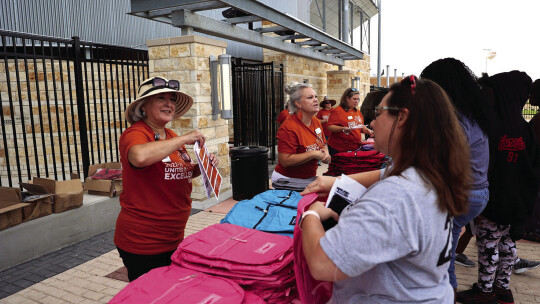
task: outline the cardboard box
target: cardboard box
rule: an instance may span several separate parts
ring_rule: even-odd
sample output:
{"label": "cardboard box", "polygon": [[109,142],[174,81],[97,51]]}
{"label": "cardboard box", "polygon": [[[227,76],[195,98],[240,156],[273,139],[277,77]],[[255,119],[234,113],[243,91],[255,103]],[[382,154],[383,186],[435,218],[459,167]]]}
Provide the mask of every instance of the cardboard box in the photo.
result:
{"label": "cardboard box", "polygon": [[123,188],[122,185],[122,179],[108,180],[95,180],[91,178],[100,168],[111,169],[121,169],[122,167],[120,162],[113,162],[111,163],[105,163],[92,165],[89,167],[88,176],[85,181],[84,188],[89,194],[109,196],[109,197],[113,197],[121,194]]}
{"label": "cardboard box", "polygon": [[53,213],[59,213],[82,206],[83,202],[83,196],[84,192],[82,182],[78,179],[59,181],[48,178],[39,178],[37,177],[32,180],[32,184],[40,186],[39,191],[42,193],[46,193],[53,194]]}
{"label": "cardboard box", "polygon": [[14,188],[4,187],[0,187],[0,230],[6,229],[19,224],[22,223],[23,217],[22,208],[28,205],[28,204],[20,202],[21,198],[20,189]]}
{"label": "cardboard box", "polygon": [[44,216],[52,214],[52,194],[43,194],[39,188],[43,188],[41,186],[28,183],[21,183],[22,187],[27,190],[30,195],[36,195],[39,197],[25,199],[19,188],[0,187],[1,189],[0,196],[4,202],[9,202],[13,204],[22,204],[22,222],[29,221]]}

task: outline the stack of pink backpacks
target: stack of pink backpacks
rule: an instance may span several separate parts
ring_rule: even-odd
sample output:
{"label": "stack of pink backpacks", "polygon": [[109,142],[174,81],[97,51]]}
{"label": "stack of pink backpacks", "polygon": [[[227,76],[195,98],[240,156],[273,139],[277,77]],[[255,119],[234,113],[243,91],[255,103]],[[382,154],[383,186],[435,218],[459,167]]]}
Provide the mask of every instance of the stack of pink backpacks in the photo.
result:
{"label": "stack of pink backpacks", "polygon": [[179,246],[177,250],[172,256],[173,264],[185,268],[217,276],[234,282],[241,286],[245,291],[250,292],[260,297],[267,303],[291,303],[296,297],[296,287],[292,247],[293,241],[290,237],[264,232],[231,224],[215,224],[187,237]]}
{"label": "stack of pink backpacks", "polygon": [[265,303],[261,298],[254,294],[243,290],[238,284],[228,279],[209,275],[174,265],[154,269],[135,280],[129,284],[116,295],[108,304],[154,303],[213,304],[230,304],[234,303],[243,304],[261,304]]}
{"label": "stack of pink backpacks", "polygon": [[[306,260],[303,254],[302,243],[302,232],[298,226],[299,222],[298,220],[294,230],[294,266],[297,284],[299,298],[302,304],[320,304],[327,303],[332,296],[333,282],[318,281],[312,277]],[[317,200],[317,193],[312,193],[303,197],[298,203],[297,218],[301,218],[303,212],[309,209],[309,206]]]}

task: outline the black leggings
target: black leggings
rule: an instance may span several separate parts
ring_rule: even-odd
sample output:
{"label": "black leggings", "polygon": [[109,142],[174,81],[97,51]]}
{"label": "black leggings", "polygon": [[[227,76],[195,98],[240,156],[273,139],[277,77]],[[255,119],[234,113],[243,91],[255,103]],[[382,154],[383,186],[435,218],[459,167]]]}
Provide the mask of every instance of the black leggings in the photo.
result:
{"label": "black leggings", "polygon": [[152,255],[141,255],[128,252],[121,249],[117,247],[119,253],[128,272],[128,278],[130,282],[135,280],[140,276],[146,273],[155,268],[171,265],[171,257],[175,250],[168,252]]}

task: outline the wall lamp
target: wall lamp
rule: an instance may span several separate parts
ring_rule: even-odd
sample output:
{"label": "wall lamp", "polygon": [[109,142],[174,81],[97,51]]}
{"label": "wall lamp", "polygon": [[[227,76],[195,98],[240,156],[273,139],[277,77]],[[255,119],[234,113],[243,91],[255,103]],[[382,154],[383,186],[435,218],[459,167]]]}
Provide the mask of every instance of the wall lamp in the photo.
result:
{"label": "wall lamp", "polygon": [[359,90],[360,90],[360,78],[359,76],[355,76],[355,77],[351,79],[351,88],[355,88]]}
{"label": "wall lamp", "polygon": [[[211,91],[212,118],[217,121],[219,113],[222,119],[233,119],[232,100],[232,84],[231,61],[231,56],[224,54],[217,57],[213,55],[209,56],[210,64]],[[218,76],[220,85],[218,87]],[[221,101],[221,107],[220,104],[220,99]]]}

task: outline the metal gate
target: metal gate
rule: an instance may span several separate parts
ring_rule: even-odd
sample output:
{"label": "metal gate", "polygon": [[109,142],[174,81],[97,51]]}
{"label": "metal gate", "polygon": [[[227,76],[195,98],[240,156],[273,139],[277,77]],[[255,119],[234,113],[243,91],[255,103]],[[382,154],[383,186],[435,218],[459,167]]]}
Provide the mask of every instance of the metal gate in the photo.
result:
{"label": "metal gate", "polygon": [[78,37],[63,39],[0,30],[0,128],[1,133],[0,152],[0,186],[13,186],[34,177],[53,177],[58,180],[69,179],[72,172],[87,177],[89,165],[93,163],[119,161],[118,148],[118,138],[127,125],[123,116],[126,106],[134,97],[139,83],[148,76],[148,51],[80,41]]}
{"label": "metal gate", "polygon": [[277,126],[276,119],[278,114],[284,107],[283,70],[283,65],[276,65],[273,63],[251,64],[233,64],[233,102],[234,146],[264,146],[269,148],[270,152],[269,157],[272,161],[276,161],[276,150],[275,152]]}

